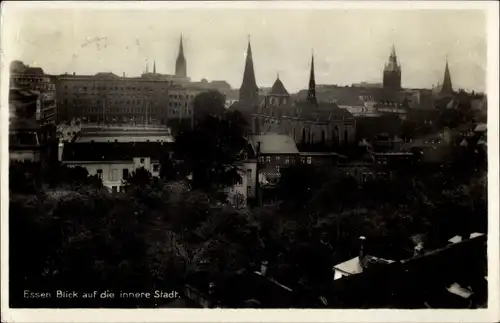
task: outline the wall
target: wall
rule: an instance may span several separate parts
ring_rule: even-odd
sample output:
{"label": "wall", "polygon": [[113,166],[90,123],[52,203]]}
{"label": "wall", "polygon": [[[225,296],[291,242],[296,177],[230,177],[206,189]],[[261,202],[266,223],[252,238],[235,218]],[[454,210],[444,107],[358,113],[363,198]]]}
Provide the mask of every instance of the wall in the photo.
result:
{"label": "wall", "polygon": [[[142,167],[140,163],[140,158],[134,158],[134,160],[129,162],[106,162],[102,163],[80,162],[63,162],[66,166],[75,167],[80,166],[86,168],[90,175],[97,175],[98,169],[102,170],[102,177],[103,185],[111,190],[113,186],[117,188],[117,191],[120,191],[119,187],[123,186],[123,170],[127,169],[129,175],[138,168]],[[156,164],[160,165],[155,161],[151,162],[151,158],[144,158],[144,168],[152,173],[152,176],[159,176],[159,166],[158,171],[154,172],[152,165]]]}
{"label": "wall", "polygon": [[40,151],[36,150],[19,150],[17,151],[9,150],[9,159],[12,161],[27,161],[36,162],[40,161]]}
{"label": "wall", "polygon": [[[247,161],[241,165],[241,171],[237,172],[241,175],[241,182],[240,182],[227,189],[228,197],[228,202],[232,204],[236,207],[243,208],[247,206],[247,199],[256,197],[256,181],[257,175],[256,162],[251,161]],[[237,202],[235,199],[238,194],[242,195],[243,201]]]}

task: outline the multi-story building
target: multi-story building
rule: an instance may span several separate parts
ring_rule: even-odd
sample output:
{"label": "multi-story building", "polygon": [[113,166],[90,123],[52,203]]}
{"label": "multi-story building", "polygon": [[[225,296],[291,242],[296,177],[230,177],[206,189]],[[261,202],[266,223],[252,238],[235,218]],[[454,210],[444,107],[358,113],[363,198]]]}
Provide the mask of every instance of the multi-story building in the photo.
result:
{"label": "multi-story building", "polygon": [[62,75],[58,77],[57,92],[59,103],[59,119],[68,121],[74,118],[80,119],[84,122],[130,123],[158,123],[167,119],[168,95],[169,88],[173,86],[174,81],[160,78],[138,77],[132,78],[120,77],[112,73],[99,73],[93,76],[73,75]]}
{"label": "multi-story building", "polygon": [[15,61],[11,63],[10,72],[10,89],[17,90],[28,91],[37,96],[37,122],[42,125],[55,122],[57,113],[56,92],[55,81],[53,76],[45,74],[42,68],[28,66],[19,61]]}
{"label": "multi-story building", "polygon": [[51,153],[55,151],[55,127],[50,124],[45,124],[41,111],[40,104],[41,99],[39,93],[34,91],[28,90],[10,89],[9,94],[9,154],[11,160],[20,161],[28,160],[34,162],[41,162],[44,166],[52,157]]}
{"label": "multi-story building", "polygon": [[114,193],[123,191],[125,182],[134,171],[139,168],[143,168],[151,172],[152,176],[159,176],[160,172],[160,163],[163,157],[172,151],[171,143],[159,142],[114,142],[110,143],[104,142],[86,142],[84,143],[68,143],[59,145],[59,156],[61,163],[70,167],[74,167],[78,166],[86,168],[90,175],[95,175],[102,180],[104,186]]}

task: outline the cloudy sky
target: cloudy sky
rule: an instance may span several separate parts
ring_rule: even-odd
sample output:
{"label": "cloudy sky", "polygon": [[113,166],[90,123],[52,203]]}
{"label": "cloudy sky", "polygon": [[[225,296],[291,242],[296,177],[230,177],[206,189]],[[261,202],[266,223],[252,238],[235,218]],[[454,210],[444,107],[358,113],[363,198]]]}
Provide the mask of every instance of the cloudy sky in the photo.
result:
{"label": "cloudy sky", "polygon": [[71,9],[18,9],[9,13],[9,31],[7,43],[13,44],[10,57],[41,67],[49,74],[71,73],[92,74],[99,72],[112,72],[119,75],[136,76],[144,71],[146,63],[156,61],[157,73],[173,73],[180,35],[184,35],[188,74],[193,80],[226,80],[237,89],[241,84],[247,40],[250,33],[258,86],[271,86],[278,72],[288,90],[293,92],[307,87],[311,52],[314,48],[317,84],[349,84],[362,81],[380,82],[384,64],[394,43],[403,71],[402,82],[404,87],[429,87],[442,80],[446,56],[449,62],[454,87],[485,91],[486,47],[486,15],[480,10],[460,10],[312,9],[190,9],[154,8],[144,6],[142,10],[125,8],[121,10]]}

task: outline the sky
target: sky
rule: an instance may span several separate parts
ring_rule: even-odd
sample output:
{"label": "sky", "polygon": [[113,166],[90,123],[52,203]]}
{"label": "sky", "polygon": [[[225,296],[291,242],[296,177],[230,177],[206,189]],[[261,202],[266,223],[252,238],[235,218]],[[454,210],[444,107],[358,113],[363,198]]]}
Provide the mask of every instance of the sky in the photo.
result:
{"label": "sky", "polygon": [[486,88],[486,14],[479,10],[417,10],[355,9],[233,9],[127,9],[120,10],[88,9],[45,9],[39,8],[17,9],[10,13],[8,41],[12,45],[11,57],[30,65],[42,67],[49,74],[75,73],[80,74],[94,74],[100,72],[112,72],[118,75],[137,76],[144,72],[147,60],[151,71],[154,60],[158,73],[174,74],[180,34],[184,36],[184,45],[188,76],[195,81],[205,78],[209,80],[227,80],[235,89],[241,86],[247,42],[250,34],[257,83],[261,87],[272,86],[278,73],[286,88],[291,92],[307,88],[311,55],[314,50],[316,83],[346,85],[359,82],[381,82],[383,68],[393,44],[402,67],[402,87],[429,88],[442,81],[447,56],[454,87],[484,92]]}

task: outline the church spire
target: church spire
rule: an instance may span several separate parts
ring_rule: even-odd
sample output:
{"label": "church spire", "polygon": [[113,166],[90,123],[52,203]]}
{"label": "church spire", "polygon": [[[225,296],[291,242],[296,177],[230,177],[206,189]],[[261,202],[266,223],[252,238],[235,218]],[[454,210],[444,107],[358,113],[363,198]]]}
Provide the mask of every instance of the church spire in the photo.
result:
{"label": "church spire", "polygon": [[253,62],[252,52],[250,40],[250,36],[249,35],[246,57],[245,65],[242,84],[240,88],[239,95],[239,100],[242,102],[246,102],[252,104],[256,104],[258,101],[258,94],[259,90],[256,81]]}
{"label": "church spire", "polygon": [[315,81],[314,62],[314,54],[312,54],[311,64],[310,73],[309,86],[308,90],[307,101],[314,106],[318,105],[317,104],[316,91],[315,89],[316,85]]}
{"label": "church spire", "polygon": [[399,71],[400,67],[398,63],[395,47],[396,46],[392,45],[391,54],[390,54],[388,62],[385,67],[385,70],[391,72],[395,72]]}
{"label": "church spire", "polygon": [[451,77],[448,64],[448,58],[446,58],[446,62],[444,76],[443,82],[441,90],[441,93],[446,93],[448,94],[453,92]]}
{"label": "church spire", "polygon": [[176,62],[175,75],[179,77],[186,78],[187,76],[186,60],[184,56],[183,42],[183,38],[181,33],[179,48],[178,56]]}
{"label": "church spire", "polygon": [[401,89],[401,67],[398,61],[394,44],[392,46],[390,55],[388,61],[385,65],[383,73],[383,87],[387,89],[397,90]]}

